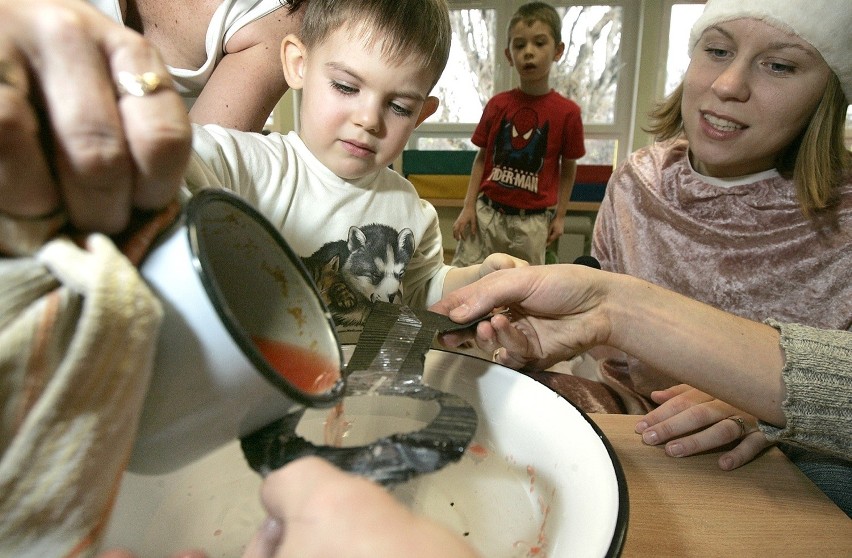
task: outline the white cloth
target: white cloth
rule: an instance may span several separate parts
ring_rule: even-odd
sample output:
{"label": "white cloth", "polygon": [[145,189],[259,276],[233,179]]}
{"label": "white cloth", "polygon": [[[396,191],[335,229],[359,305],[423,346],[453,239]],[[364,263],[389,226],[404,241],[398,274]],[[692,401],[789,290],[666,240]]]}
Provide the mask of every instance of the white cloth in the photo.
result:
{"label": "white cloth", "polygon": [[[365,227],[378,224],[390,227],[396,239],[413,241],[409,258],[393,269],[381,265],[371,271],[385,274],[385,278],[373,277],[364,269],[351,271],[358,276],[358,287],[368,299],[380,294],[368,294],[380,280],[393,283],[392,274],[401,278],[399,297],[389,300],[417,308],[425,307],[441,299],[444,279],[450,267],[443,263],[443,250],[437,213],[432,205],[421,199],[409,181],[388,167],[356,181],[346,181],[335,175],[310,152],[296,133],[263,135],[230,130],[214,125],[194,126],[193,154],[187,174],[187,184],[193,192],[205,187],[223,188],[234,191],[257,208],[283,236],[294,251],[304,260],[336,245],[349,242],[350,250],[354,227],[366,232]],[[334,309],[344,304],[339,300],[326,300],[337,320],[339,333],[348,329],[358,331],[359,322],[342,323]],[[386,259],[387,253],[396,247],[388,246],[380,250],[371,249],[371,262]],[[342,271],[348,264],[345,252],[337,263]],[[325,255],[322,264],[331,264]],[[407,237],[406,228],[413,233]]]}
{"label": "white cloth", "polygon": [[[285,6],[282,0],[223,0],[212,16],[206,35],[205,50],[208,58],[200,68],[177,68],[168,66],[177,90],[185,100],[188,108],[192,106],[209,79],[217,65],[225,53],[225,46],[232,36],[240,29],[275,10]],[[87,0],[94,6],[118,23],[123,23],[119,0]]]}

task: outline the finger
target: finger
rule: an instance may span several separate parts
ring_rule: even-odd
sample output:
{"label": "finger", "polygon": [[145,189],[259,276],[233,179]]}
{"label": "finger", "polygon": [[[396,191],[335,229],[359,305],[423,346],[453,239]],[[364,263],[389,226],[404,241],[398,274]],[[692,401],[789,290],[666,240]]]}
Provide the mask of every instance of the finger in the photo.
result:
{"label": "finger", "polygon": [[531,340],[519,328],[515,327],[506,315],[502,314],[497,314],[490,320],[490,324],[494,331],[495,335],[494,341],[498,346],[506,348],[508,352],[519,354],[533,356],[529,354],[532,349],[531,344]]}
{"label": "finger", "polygon": [[665,449],[666,454],[672,457],[684,457],[707,451],[716,449],[740,439],[741,433],[740,427],[733,421],[723,420],[693,434],[667,442]]}
{"label": "finger", "polygon": [[[668,439],[674,435],[679,435],[687,431],[682,429],[692,425],[692,429],[721,420],[730,414],[706,415],[707,409],[698,409],[694,407],[716,400],[711,396],[687,386],[687,389],[667,401],[644,416],[641,422],[648,427],[653,427],[658,434],[668,436],[664,439]],[[671,428],[687,421],[693,421],[674,430]],[[679,420],[667,422],[678,416]]]}
{"label": "finger", "polygon": [[107,49],[112,51],[111,66],[114,77],[123,71],[140,74],[151,71],[163,80],[168,80],[168,84],[143,97],[124,95],[119,100],[119,107],[125,134],[136,172],[136,181],[132,200],[134,207],[142,209],[158,209],[173,199],[184,175],[191,147],[191,130],[185,105],[171,83],[167,70],[156,51],[145,42],[107,40]]}
{"label": "finger", "polygon": [[59,195],[45,158],[40,140],[38,118],[29,100],[30,85],[22,58],[16,55],[8,41],[0,40],[0,59],[0,211],[14,217],[37,217],[54,213],[60,204]]}
{"label": "finger", "polygon": [[[141,98],[128,96],[117,99],[114,82],[120,71],[135,73],[152,72],[167,79],[167,70],[154,49],[141,36],[120,26],[95,21],[101,14],[94,14],[90,23],[95,28],[88,30],[78,22],[59,17],[51,25],[63,26],[63,49],[56,49],[53,44],[41,71],[45,102],[49,111],[56,150],[56,166],[71,221],[81,229],[116,233],[126,226],[133,206],[149,209],[162,207],[176,194],[188,156],[191,136],[185,109],[177,93],[167,87]],[[68,80],[67,67],[75,67],[75,80]],[[45,36],[56,36],[60,29],[49,29]]]}
{"label": "finger", "polygon": [[664,390],[656,390],[652,392],[650,396],[653,401],[659,405],[660,405],[673,398],[693,388],[685,384],[680,384]]}
{"label": "finger", "polygon": [[773,445],[765,436],[762,432],[756,431],[747,434],[737,446],[730,451],[723,454],[719,459],[719,465],[722,470],[731,470],[739,467],[753,460],[760,452]]}
{"label": "finger", "polygon": [[[53,9],[50,17],[44,16],[40,30],[42,57],[39,76],[45,111],[49,116],[50,133],[55,153],[55,164],[65,203],[71,222],[82,229],[112,233],[122,230],[129,219],[131,194],[134,177],[132,160],[125,140],[109,69],[104,64],[104,54],[96,37],[91,35],[91,21],[87,22],[84,17]],[[58,37],[62,37],[62,48],[46,44]],[[73,80],[69,75],[68,68],[74,68]]]}
{"label": "finger", "polygon": [[280,546],[283,539],[283,525],[281,521],[275,518],[267,517],[261,526],[255,534],[244,551],[243,558],[272,558]]}
{"label": "finger", "polygon": [[[661,422],[645,428],[641,433],[644,442],[650,445],[654,445],[674,439],[697,430],[709,427],[723,421],[737,411],[735,408],[719,400],[711,399],[712,400],[693,405],[673,414]],[[696,390],[695,396],[706,395]],[[637,427],[638,432],[641,427],[641,423]],[[682,400],[674,400],[679,404]],[[727,421],[738,426],[733,421]]]}
{"label": "finger", "polygon": [[500,353],[495,353],[494,361],[515,369],[521,369],[536,363],[540,359],[537,340],[531,338],[518,328],[513,325],[505,315],[497,315],[490,321],[496,336],[493,341],[494,350],[500,349]]}

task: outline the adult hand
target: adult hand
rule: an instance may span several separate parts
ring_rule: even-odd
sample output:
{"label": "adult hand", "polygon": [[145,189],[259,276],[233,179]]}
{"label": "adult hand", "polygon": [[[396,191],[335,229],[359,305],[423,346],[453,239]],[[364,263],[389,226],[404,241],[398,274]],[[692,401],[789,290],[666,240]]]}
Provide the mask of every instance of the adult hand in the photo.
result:
{"label": "adult hand", "polygon": [[665,390],[652,392],[651,398],[660,406],[644,416],[636,426],[636,432],[642,434],[643,441],[651,446],[665,443],[666,454],[673,457],[685,457],[727,446],[736,442],[735,447],[719,456],[719,466],[724,470],[731,470],[750,462],[762,451],[773,444],[758,430],[756,418],[732,406],[690,386],[683,384]]}
{"label": "adult hand", "polygon": [[345,473],[319,458],[311,457],[298,460],[270,474],[262,485],[261,500],[269,516],[245,551],[244,558],[305,558],[333,556],[337,558],[387,558],[403,556],[414,558],[473,558],[477,554],[458,537],[443,527],[414,514],[381,487],[363,478]]}
{"label": "adult hand", "polygon": [[[155,49],[137,34],[112,21],[85,2],[74,0],[40,0],[36,2],[0,0],[0,214],[7,223],[16,218],[34,219],[65,212],[72,225],[81,230],[115,233],[126,228],[133,208],[158,209],[173,199],[181,182],[191,144],[191,133],[184,105],[171,86],[168,72]],[[143,96],[116,95],[116,85],[120,71],[136,76],[152,71],[164,84]]]}
{"label": "adult hand", "polygon": [[[494,354],[497,362],[518,369],[542,370],[598,344],[606,344],[611,327],[601,306],[606,297],[608,274],[579,265],[550,265],[546,266],[532,266],[496,271],[472,284],[452,291],[429,309],[449,316],[460,324],[482,316],[497,308],[507,307],[510,311],[479,323],[476,332],[476,342],[481,350]],[[454,333],[441,336],[441,342],[448,347],[457,347],[469,338],[463,333]]]}

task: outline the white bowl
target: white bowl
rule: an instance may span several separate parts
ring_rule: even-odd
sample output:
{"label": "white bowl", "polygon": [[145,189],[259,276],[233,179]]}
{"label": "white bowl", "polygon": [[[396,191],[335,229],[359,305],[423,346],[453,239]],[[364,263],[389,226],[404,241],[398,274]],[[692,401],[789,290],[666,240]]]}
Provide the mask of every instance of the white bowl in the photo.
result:
{"label": "white bowl", "polygon": [[[411,508],[450,527],[488,558],[614,556],[620,553],[627,527],[628,495],[620,465],[603,433],[581,412],[550,389],[521,374],[491,362],[462,354],[433,350],[426,355],[424,384],[463,397],[478,411],[479,423],[473,442],[459,462],[395,487],[392,491]],[[175,472],[154,477],[126,473],[103,547],[123,546],[134,550],[142,558],[164,556],[179,549],[203,547],[211,556],[239,556],[263,517],[258,498],[261,478],[247,466],[237,441]],[[345,444],[357,444],[401,430],[410,431],[425,426],[437,410],[410,399],[394,407],[382,396],[371,410],[361,399],[357,404],[344,404],[344,419],[351,424]],[[328,410],[308,410],[296,431],[311,442],[322,442]],[[351,354],[351,347],[344,347],[345,359]]]}

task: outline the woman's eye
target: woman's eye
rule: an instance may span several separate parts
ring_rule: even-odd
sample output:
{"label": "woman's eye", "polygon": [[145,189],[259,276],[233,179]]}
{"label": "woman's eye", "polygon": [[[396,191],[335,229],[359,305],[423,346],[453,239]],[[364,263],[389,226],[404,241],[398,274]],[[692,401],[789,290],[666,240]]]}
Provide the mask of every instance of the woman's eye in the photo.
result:
{"label": "woman's eye", "polygon": [[704,50],[708,53],[708,55],[714,58],[725,58],[729,56],[729,51],[719,48],[711,48],[709,47]]}
{"label": "woman's eye", "polygon": [[764,64],[769,70],[771,72],[777,74],[783,74],[785,75],[794,73],[796,69],[795,66],[788,64],[773,62],[768,62]]}
{"label": "woman's eye", "polygon": [[350,95],[356,93],[357,89],[354,87],[349,86],[343,83],[332,81],[331,84],[332,88],[345,95]]}

